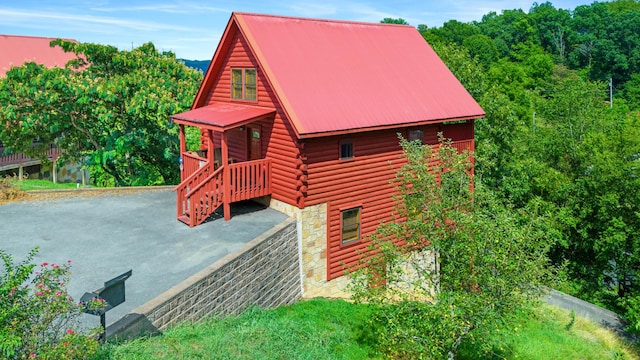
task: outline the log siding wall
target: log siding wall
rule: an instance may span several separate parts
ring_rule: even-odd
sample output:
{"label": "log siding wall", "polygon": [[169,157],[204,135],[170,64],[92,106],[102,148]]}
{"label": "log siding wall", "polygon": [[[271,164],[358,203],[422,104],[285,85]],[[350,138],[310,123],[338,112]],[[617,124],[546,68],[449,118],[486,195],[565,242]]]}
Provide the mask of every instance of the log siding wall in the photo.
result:
{"label": "log siding wall", "polygon": [[[258,125],[261,129],[261,137],[262,157],[272,159],[272,198],[297,206],[301,195],[293,185],[297,180],[295,173],[291,168],[300,154],[295,139],[295,133],[276,97],[256,59],[251,52],[248,43],[236,30],[228,52],[209,92],[205,105],[213,103],[228,102],[275,108],[277,115],[266,118],[260,119],[249,125]],[[231,100],[231,68],[257,68],[257,101]],[[247,160],[247,147],[248,139],[247,130],[234,129],[229,131],[229,156],[238,162]],[[221,144],[220,134],[214,134],[214,144]]]}
{"label": "log siding wall", "polygon": [[[327,233],[327,280],[342,276],[345,269],[357,263],[359,251],[364,251],[367,245],[366,237],[374,232],[382,221],[390,221],[394,210],[393,195],[397,193],[396,186],[393,182],[396,173],[405,162],[397,134],[401,133],[406,139],[409,129],[423,129],[425,143],[434,145],[438,142],[438,132],[455,141],[473,139],[473,122],[457,124],[447,125],[439,124],[401,129],[380,131],[318,139],[305,140],[304,154],[307,158],[307,180],[308,188],[305,202],[306,206],[327,203],[328,220]],[[341,234],[341,211],[355,207],[361,207],[361,241],[342,245]],[[340,142],[351,141],[353,144],[354,158],[340,161]]]}

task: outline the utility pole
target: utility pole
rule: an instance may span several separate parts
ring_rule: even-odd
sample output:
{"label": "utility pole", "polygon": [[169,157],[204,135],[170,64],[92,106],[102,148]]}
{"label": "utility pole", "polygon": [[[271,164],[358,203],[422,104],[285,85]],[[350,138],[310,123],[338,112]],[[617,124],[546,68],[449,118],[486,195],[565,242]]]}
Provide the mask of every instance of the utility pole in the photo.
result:
{"label": "utility pole", "polygon": [[613,81],[611,76],[610,79],[609,85],[610,105],[611,109],[613,106],[613,99],[612,95],[613,91]]}

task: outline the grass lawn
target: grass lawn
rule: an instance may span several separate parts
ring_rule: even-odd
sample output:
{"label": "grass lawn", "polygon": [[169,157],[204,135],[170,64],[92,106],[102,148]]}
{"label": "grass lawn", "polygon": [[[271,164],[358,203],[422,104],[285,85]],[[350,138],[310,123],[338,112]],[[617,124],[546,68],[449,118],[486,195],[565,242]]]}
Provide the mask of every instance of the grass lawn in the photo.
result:
{"label": "grass lawn", "polygon": [[[252,309],[239,316],[193,324],[185,324],[167,331],[161,336],[137,340],[119,345],[107,345],[99,358],[122,359],[378,359],[383,358],[375,349],[363,330],[371,310],[366,305],[356,305],[340,300],[315,299],[308,301],[302,301],[294,305],[267,311]],[[467,343],[462,346],[460,359],[639,359],[637,352],[626,346],[610,332],[578,317],[574,321],[568,312],[544,304],[519,315],[514,329],[502,329],[483,347],[478,344]],[[489,349],[482,352],[480,348]]]}
{"label": "grass lawn", "polygon": [[13,185],[24,191],[37,190],[63,189],[70,189],[78,187],[76,183],[53,183],[52,181],[35,179],[26,179],[21,181],[17,180],[10,179],[9,182]]}

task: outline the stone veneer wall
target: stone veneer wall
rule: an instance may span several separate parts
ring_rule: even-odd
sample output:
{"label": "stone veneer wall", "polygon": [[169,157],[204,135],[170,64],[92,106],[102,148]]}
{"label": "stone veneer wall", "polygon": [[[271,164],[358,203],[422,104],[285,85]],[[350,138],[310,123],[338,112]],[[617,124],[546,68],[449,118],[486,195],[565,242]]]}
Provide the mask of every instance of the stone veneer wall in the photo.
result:
{"label": "stone veneer wall", "polygon": [[308,206],[302,209],[296,207],[277,200],[271,199],[269,203],[270,207],[286,214],[296,219],[297,223],[298,239],[302,269],[301,277],[304,289],[303,297],[307,298],[320,297],[335,297],[346,298],[350,296],[345,290],[349,280],[346,275],[326,282],[327,272],[327,204]]}
{"label": "stone veneer wall", "polygon": [[186,321],[196,321],[214,315],[229,315],[236,314],[253,305],[263,308],[272,308],[293,303],[300,299],[302,292],[302,286],[300,280],[298,240],[295,221],[289,219],[248,243],[237,251],[228,255],[152,300],[139,307],[107,329],[107,337],[134,337],[144,333],[155,332]]}

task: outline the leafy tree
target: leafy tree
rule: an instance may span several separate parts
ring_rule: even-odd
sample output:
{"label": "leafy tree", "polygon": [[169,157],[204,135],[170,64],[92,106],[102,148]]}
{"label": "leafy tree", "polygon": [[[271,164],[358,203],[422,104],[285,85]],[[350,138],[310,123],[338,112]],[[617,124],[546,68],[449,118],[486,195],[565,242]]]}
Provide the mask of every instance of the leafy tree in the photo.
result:
{"label": "leafy tree", "polygon": [[379,23],[388,24],[392,24],[409,25],[409,24],[405,19],[401,18],[385,18]]}
{"label": "leafy tree", "polygon": [[390,356],[400,358],[454,358],[459,345],[465,340],[478,341],[509,319],[510,314],[538,294],[536,285],[545,277],[546,253],[550,245],[546,238],[544,221],[532,216],[537,210],[533,206],[528,211],[518,211],[498,201],[480,184],[476,184],[475,192],[471,192],[472,180],[469,154],[460,154],[445,144],[432,148],[402,139],[401,143],[408,161],[396,178],[399,185],[398,216],[396,221],[381,225],[372,240],[372,255],[363,258],[360,269],[354,273],[353,284],[354,299],[376,305],[377,310],[371,320],[381,349]]}
{"label": "leafy tree", "polygon": [[32,62],[10,70],[5,80],[0,83],[0,102],[4,105],[0,111],[0,138],[11,150],[43,157],[43,148],[32,148],[33,140],[39,140],[44,147],[53,142],[63,151],[63,158],[84,162],[89,168],[95,181],[104,185],[145,185],[177,182],[179,174],[175,165],[178,157],[177,127],[168,122],[169,115],[189,109],[202,76],[198,71],[188,68],[171,53],[159,53],[150,42],[129,51],[121,51],[111,46],[57,40],[51,43],[77,55],[65,68],[47,69]]}
{"label": "leafy tree", "polygon": [[498,50],[495,44],[488,36],[480,34],[475,34],[464,39],[462,45],[468,49],[471,56],[477,57],[480,63],[486,68],[487,68],[494,62],[498,59]]}

